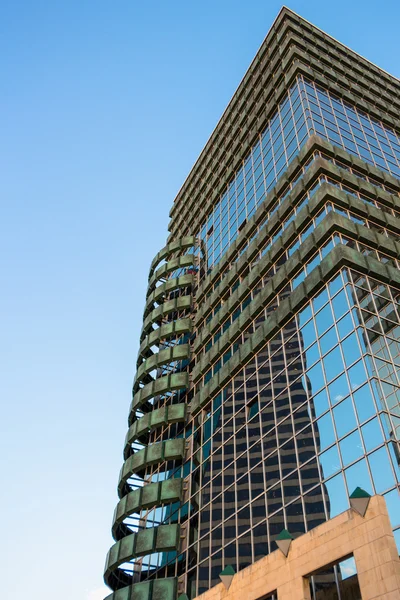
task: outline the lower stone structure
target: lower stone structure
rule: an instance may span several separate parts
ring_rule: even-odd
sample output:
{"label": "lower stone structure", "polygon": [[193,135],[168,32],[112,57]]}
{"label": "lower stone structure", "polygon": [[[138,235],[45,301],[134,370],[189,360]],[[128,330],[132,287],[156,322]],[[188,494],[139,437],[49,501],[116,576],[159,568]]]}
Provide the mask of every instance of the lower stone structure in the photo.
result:
{"label": "lower stone structure", "polygon": [[321,569],[327,568],[343,559],[354,556],[362,600],[400,600],[400,562],[384,498],[380,496],[373,496],[370,501],[365,517],[350,509],[292,541],[287,559],[282,551],[277,550],[236,574],[228,590],[222,582],[199,596],[195,600],[264,600],[274,593],[278,600],[312,600],[309,581],[311,576]]}

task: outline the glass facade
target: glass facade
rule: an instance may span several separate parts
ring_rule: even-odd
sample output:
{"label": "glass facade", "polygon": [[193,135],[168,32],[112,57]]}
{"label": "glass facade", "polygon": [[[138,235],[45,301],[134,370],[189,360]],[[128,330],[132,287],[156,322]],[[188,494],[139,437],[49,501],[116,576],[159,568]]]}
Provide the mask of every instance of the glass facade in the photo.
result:
{"label": "glass facade", "polygon": [[400,176],[400,136],[394,131],[389,129],[382,124],[373,119],[367,114],[349,105],[341,99],[328,92],[310,81],[302,79],[305,90],[303,97],[310,132],[315,133],[327,139],[334,144],[342,147],[350,153],[398,177]]}
{"label": "glass facade", "polygon": [[302,97],[302,84],[298,81],[291,89],[284,100],[280,105],[276,114],[260,136],[258,142],[254,145],[239,171],[235,175],[225,192],[216,204],[205,222],[200,228],[199,235],[205,242],[209,267],[216,264],[227,249],[237,237],[238,232],[245,221],[252,216],[257,208],[293,159],[310,134],[307,128],[306,117]]}
{"label": "glass facade", "polygon": [[341,99],[302,77],[298,79],[263,132],[229,185],[200,228],[198,234],[205,244],[209,268],[216,265],[237,236],[244,224],[254,213],[274,186],[310,135],[316,134],[343,148],[352,154],[400,178],[400,136],[358,109],[347,104]]}
{"label": "glass facade", "polygon": [[[356,487],[384,496],[397,543],[400,548],[400,244],[400,135],[381,121],[343,100],[337,92],[297,73],[256,141],[205,219],[195,223],[193,235],[174,240],[160,252],[151,268],[130,415],[119,487],[120,500],[114,519],[113,531],[116,542],[106,562],[106,582],[115,590],[168,582],[168,600],[184,592],[191,600],[219,582],[219,574],[228,564],[238,571],[277,549],[276,538],[284,528],[295,538],[350,508],[349,497]],[[311,597],[360,598],[354,558],[346,559],[310,577]]]}
{"label": "glass facade", "polygon": [[[198,593],[217,581],[212,572],[228,562],[239,569],[274,549],[273,541],[283,528],[296,533],[304,532],[347,509],[351,492],[359,485],[371,494],[378,493],[387,496],[394,528],[400,526],[400,507],[397,488],[400,480],[399,457],[395,427],[400,411],[399,397],[400,353],[398,330],[400,293],[356,272],[344,270],[332,280],[268,345],[213,402],[199,427],[203,430],[202,463],[192,467],[198,479],[203,503],[199,510],[199,541],[194,544],[194,551],[200,553],[199,578],[203,582]],[[211,582],[203,580],[210,572]]]}

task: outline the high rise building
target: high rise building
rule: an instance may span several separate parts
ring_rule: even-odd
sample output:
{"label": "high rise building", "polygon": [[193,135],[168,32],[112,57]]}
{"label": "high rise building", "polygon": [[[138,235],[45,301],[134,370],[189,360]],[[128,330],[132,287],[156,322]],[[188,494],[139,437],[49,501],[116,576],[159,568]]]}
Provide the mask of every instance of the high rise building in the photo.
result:
{"label": "high rise building", "polygon": [[[229,565],[236,573],[275,550],[278,535],[286,529],[295,539],[348,509],[350,496],[356,487],[385,497],[395,537],[400,546],[399,464],[400,404],[400,82],[286,8],[283,8],[174,202],[170,215],[169,238],[151,264],[123,464],[118,485],[119,498],[112,529],[115,542],[106,560],[105,581],[113,591],[109,600],[171,600],[184,593],[191,599],[217,585],[222,570]],[[335,566],[311,579],[312,598],[337,597],[346,572]]]}

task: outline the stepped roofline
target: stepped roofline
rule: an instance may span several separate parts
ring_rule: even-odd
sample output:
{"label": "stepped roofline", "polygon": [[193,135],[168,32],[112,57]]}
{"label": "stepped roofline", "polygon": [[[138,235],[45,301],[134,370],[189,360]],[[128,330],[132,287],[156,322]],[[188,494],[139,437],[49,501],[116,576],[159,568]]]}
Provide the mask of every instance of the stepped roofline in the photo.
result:
{"label": "stepped roofline", "polygon": [[184,224],[188,222],[188,211],[192,211],[197,206],[203,206],[211,194],[216,201],[221,183],[225,186],[253,143],[258,132],[263,129],[297,74],[302,73],[339,95],[346,101],[367,112],[390,127],[400,130],[398,115],[400,111],[400,80],[388,73],[346,46],[287,7],[283,6],[270,28],[260,47],[177,195],[170,212],[169,242],[176,236],[196,233],[184,231]]}

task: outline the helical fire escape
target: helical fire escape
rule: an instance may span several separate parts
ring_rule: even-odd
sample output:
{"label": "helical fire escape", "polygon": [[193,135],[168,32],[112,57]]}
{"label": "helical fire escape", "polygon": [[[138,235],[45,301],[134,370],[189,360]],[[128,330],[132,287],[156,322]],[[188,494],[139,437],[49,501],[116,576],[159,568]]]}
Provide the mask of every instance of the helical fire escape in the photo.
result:
{"label": "helical fire escape", "polygon": [[177,592],[177,581],[175,577],[152,578],[150,573],[139,573],[142,557],[175,551],[179,553],[180,537],[180,524],[174,523],[143,526],[143,514],[150,510],[183,502],[184,480],[173,472],[185,460],[185,439],[182,433],[187,414],[193,307],[193,290],[199,265],[196,237],[189,236],[168,244],[155,257],[151,266],[133,392],[129,415],[129,426],[124,449],[124,462],[119,477],[118,490],[119,500],[113,517],[112,534],[115,541],[107,556],[104,577],[105,582],[114,591],[106,600],[175,600]]}

